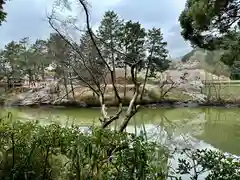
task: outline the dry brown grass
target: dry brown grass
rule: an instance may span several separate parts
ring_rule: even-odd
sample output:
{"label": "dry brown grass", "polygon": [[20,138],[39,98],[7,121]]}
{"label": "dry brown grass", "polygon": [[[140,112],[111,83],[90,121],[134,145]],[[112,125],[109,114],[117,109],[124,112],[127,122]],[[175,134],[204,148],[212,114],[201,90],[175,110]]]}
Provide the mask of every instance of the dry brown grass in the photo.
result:
{"label": "dry brown grass", "polygon": [[[168,100],[175,101],[179,100],[183,101],[190,100],[190,97],[184,94],[180,91],[176,89],[173,89],[164,97],[161,96],[160,90],[159,86],[153,85],[147,85],[143,100],[146,103],[155,103],[162,100]],[[88,88],[84,87],[80,87],[75,89],[75,97],[76,101],[83,102],[84,102],[89,105],[94,105],[98,106],[99,104],[99,100],[98,100],[96,95]],[[120,96],[123,100],[123,102],[126,106],[129,103],[133,95],[133,91],[134,85],[129,83],[126,87],[126,95],[124,98],[124,85],[119,85],[118,83],[117,88]],[[105,100],[107,105],[116,105],[117,103],[114,92],[112,86],[113,85],[107,85],[105,95]],[[139,102],[139,98],[137,101]]]}

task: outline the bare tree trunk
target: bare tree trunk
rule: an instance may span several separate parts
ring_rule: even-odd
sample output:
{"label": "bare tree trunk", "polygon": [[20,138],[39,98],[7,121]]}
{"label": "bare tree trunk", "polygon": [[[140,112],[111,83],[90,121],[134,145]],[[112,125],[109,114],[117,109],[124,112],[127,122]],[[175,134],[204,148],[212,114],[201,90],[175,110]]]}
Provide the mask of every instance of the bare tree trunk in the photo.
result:
{"label": "bare tree trunk", "polygon": [[[116,73],[115,64],[115,60],[113,50],[110,51],[112,51],[111,55],[112,57],[112,61],[113,75],[114,79],[113,80],[115,81],[111,83],[117,84],[116,83]],[[115,100],[117,99],[116,94],[117,93],[114,94]],[[111,42],[111,44],[112,44],[112,43]],[[111,46],[111,48],[112,48],[112,47]]]}
{"label": "bare tree trunk", "polygon": [[126,115],[122,124],[120,125],[119,132],[123,132],[126,128],[130,120],[137,112],[139,108],[139,106],[137,106],[134,110],[134,106],[138,96],[139,92],[139,87],[137,84],[136,89],[134,95],[131,101],[130,102],[128,109],[126,113]]}
{"label": "bare tree trunk", "polygon": [[151,64],[150,60],[149,58],[148,63],[145,76],[143,86],[142,92],[140,97],[140,101],[142,101],[145,91],[145,88],[147,80],[149,70],[150,62]]}
{"label": "bare tree trunk", "polygon": [[67,79],[66,78],[66,74],[67,73],[63,72],[64,77],[63,80],[64,78],[64,83],[65,91],[67,95],[67,99],[69,99],[68,88]]}
{"label": "bare tree trunk", "polygon": [[28,82],[29,80],[28,84],[29,82],[29,89],[31,86],[31,75],[29,74]]}
{"label": "bare tree trunk", "polygon": [[73,100],[75,100],[75,94],[72,80],[72,75],[70,71],[69,75],[70,79],[70,83],[72,94]]}
{"label": "bare tree trunk", "polygon": [[6,87],[5,90],[6,92],[10,87],[10,83],[11,85],[10,79],[11,78],[7,77],[7,81],[6,85],[8,85],[4,87]]}
{"label": "bare tree trunk", "polygon": [[45,76],[44,65],[42,63],[42,72],[41,77],[42,75],[42,81],[45,81]]}
{"label": "bare tree trunk", "polygon": [[124,68],[124,74],[125,72],[124,77],[124,101],[126,98],[126,91],[127,77],[127,66],[125,63]]}
{"label": "bare tree trunk", "polygon": [[120,124],[119,132],[123,132],[126,128],[128,124],[131,119],[137,112],[140,106],[136,106],[136,102],[139,94],[139,90],[140,86],[139,82],[137,80],[137,70],[138,64],[142,61],[139,61],[131,65],[131,77],[134,84],[134,94],[129,104],[128,109],[126,113],[126,115],[121,125]]}
{"label": "bare tree trunk", "polygon": [[153,53],[153,51],[154,43],[151,50],[150,56],[148,60],[147,68],[144,81],[143,88],[141,93],[140,100],[142,101],[145,91],[145,88],[147,80],[149,70],[150,66]]}
{"label": "bare tree trunk", "polygon": [[101,106],[101,112],[102,116],[104,119],[104,121],[107,121],[108,119],[107,110],[106,112],[106,107],[104,99],[104,96],[102,95],[100,95],[99,98]]}
{"label": "bare tree trunk", "polygon": [[113,73],[114,79],[114,83],[116,83],[116,75],[115,62],[114,54],[113,49],[113,40],[111,35],[111,55],[112,63]]}

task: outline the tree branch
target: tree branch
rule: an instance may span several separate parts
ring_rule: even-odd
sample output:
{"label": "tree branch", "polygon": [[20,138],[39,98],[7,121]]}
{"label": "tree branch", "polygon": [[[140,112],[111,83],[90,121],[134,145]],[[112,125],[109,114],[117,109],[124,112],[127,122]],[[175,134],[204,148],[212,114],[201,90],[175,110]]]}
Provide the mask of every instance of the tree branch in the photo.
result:
{"label": "tree branch", "polygon": [[104,63],[107,67],[110,72],[111,76],[112,83],[114,90],[116,96],[120,104],[122,101],[120,97],[119,94],[115,85],[114,73],[111,69],[109,65],[102,55],[100,49],[99,49],[93,36],[94,36],[94,34],[91,29],[90,24],[88,9],[87,9],[86,5],[83,0],[79,0],[80,3],[83,7],[85,12],[87,25],[87,29],[90,35],[92,41],[100,57]]}
{"label": "tree branch", "polygon": [[[79,50],[79,49],[74,46],[63,34],[62,36],[62,33],[55,27],[54,26],[52,22],[52,18],[54,17],[50,16],[50,18],[48,15],[47,19],[48,17],[48,21],[50,25],[58,34],[72,49],[76,51],[79,56],[81,57],[84,67],[85,67],[92,78],[95,84],[97,85],[99,92],[101,92],[99,81],[98,83],[97,81],[91,70],[89,69],[85,62],[85,58]],[[63,61],[61,62],[65,64],[65,62]],[[80,78],[81,80],[84,78]],[[84,83],[86,83],[85,81]]]}

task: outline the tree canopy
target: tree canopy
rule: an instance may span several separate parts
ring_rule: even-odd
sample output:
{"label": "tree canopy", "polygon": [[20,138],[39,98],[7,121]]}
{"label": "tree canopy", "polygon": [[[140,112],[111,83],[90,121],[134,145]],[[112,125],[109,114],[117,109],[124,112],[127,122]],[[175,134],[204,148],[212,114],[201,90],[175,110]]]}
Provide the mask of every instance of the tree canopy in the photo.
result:
{"label": "tree canopy", "polygon": [[192,44],[200,47],[205,48],[211,49],[220,47],[218,45],[223,43],[226,38],[229,38],[236,34],[239,30],[240,24],[240,0],[214,0],[216,1],[208,0],[187,0],[185,7],[180,16],[179,19],[182,29],[182,35],[186,40],[190,40]]}
{"label": "tree canopy", "polygon": [[[185,8],[182,12],[179,18],[180,24],[182,28],[182,32],[181,33],[185,40],[189,40],[194,47],[198,47],[210,50],[221,50],[224,52],[221,58],[221,61],[228,66],[233,69],[234,73],[236,73],[236,63],[240,60],[240,0],[214,0],[216,1],[208,0],[187,0]],[[240,74],[240,72],[237,73]]]}

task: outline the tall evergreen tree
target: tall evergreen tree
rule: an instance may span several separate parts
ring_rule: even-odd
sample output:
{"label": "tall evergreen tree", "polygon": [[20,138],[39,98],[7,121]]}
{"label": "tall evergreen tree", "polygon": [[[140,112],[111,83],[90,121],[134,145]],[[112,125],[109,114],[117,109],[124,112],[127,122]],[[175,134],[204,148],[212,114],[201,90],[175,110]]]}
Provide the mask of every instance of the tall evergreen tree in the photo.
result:
{"label": "tall evergreen tree", "polygon": [[123,22],[114,11],[107,11],[104,15],[98,30],[98,35],[101,39],[102,43],[101,42],[101,47],[104,58],[108,60],[106,61],[112,66],[113,70],[114,77],[116,77],[116,73],[115,70],[116,66],[119,66],[120,62],[119,63],[120,58],[116,58],[119,57],[119,53],[115,50],[120,50],[120,44],[121,38],[120,40],[121,33],[121,29],[123,25]]}
{"label": "tall evergreen tree", "polygon": [[127,21],[121,31],[122,35],[121,36],[121,46],[125,55],[121,57],[120,58],[124,60],[125,78],[124,93],[124,97],[126,97],[126,93],[127,73],[127,63],[129,67],[130,66],[137,63],[137,65],[135,69],[135,75],[137,75],[137,71],[144,67],[145,53],[144,47],[145,39],[146,34],[144,29],[139,22],[137,22]]}
{"label": "tall evergreen tree", "polygon": [[148,31],[147,38],[146,46],[148,51],[148,64],[147,68],[151,69],[150,70],[150,76],[154,76],[154,72],[157,71],[161,72],[167,69],[169,66],[170,61],[167,59],[168,53],[167,48],[166,50],[167,42],[163,41],[163,34],[161,33],[161,29],[152,28],[152,29]]}
{"label": "tall evergreen tree", "polygon": [[124,34],[122,38],[123,44],[125,46],[126,52],[125,62],[129,64],[133,64],[139,61],[142,61],[138,67],[138,69],[140,69],[144,67],[144,60],[146,56],[144,46],[146,34],[145,30],[141,25],[139,22],[135,22],[130,21],[126,22],[125,27],[123,33]]}
{"label": "tall evergreen tree", "polygon": [[67,70],[66,67],[67,62],[65,65],[64,63],[69,56],[70,50],[68,44],[56,33],[51,33],[48,42],[48,52],[50,57],[51,57],[56,68],[55,69],[55,77],[61,77],[65,70]]}
{"label": "tall evergreen tree", "polygon": [[[142,91],[140,99],[142,99],[144,94],[145,86],[147,81],[147,77],[150,75],[151,76],[155,76],[155,71],[157,71],[161,72],[167,69],[169,66],[170,61],[167,58],[168,52],[166,48],[167,44],[167,42],[163,41],[163,34],[161,33],[161,29],[152,28],[151,30],[148,30],[146,44],[146,48],[148,52],[147,63],[146,72],[143,87],[143,91]],[[149,72],[150,70],[150,74]]]}
{"label": "tall evergreen tree", "polygon": [[0,81],[6,77],[7,73],[7,69],[6,65],[7,59],[6,61],[5,55],[3,50],[0,50]]}

